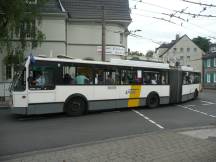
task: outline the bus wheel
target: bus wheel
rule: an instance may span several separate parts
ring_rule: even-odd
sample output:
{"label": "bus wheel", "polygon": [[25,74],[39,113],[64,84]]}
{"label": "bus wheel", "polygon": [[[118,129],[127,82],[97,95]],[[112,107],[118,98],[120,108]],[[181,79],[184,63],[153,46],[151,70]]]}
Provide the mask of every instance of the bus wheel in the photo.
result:
{"label": "bus wheel", "polygon": [[84,113],[86,110],[86,102],[80,97],[74,97],[72,98],[68,101],[67,101],[65,105],[64,110],[65,111],[67,115],[72,116],[79,116],[83,114],[84,114]]}
{"label": "bus wheel", "polygon": [[197,90],[197,88],[194,93],[194,99],[196,99],[198,97],[199,93]]}
{"label": "bus wheel", "polygon": [[150,93],[147,98],[147,106],[150,108],[154,108],[159,106],[159,101],[160,103],[158,95],[155,93]]}

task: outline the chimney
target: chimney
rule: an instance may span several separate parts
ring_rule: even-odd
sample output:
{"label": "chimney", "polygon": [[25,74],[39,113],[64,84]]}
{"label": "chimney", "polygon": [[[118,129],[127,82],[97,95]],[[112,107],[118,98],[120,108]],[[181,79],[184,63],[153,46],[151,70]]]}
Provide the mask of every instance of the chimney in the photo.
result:
{"label": "chimney", "polygon": [[176,39],[177,41],[180,37],[180,35],[178,34],[176,34]]}

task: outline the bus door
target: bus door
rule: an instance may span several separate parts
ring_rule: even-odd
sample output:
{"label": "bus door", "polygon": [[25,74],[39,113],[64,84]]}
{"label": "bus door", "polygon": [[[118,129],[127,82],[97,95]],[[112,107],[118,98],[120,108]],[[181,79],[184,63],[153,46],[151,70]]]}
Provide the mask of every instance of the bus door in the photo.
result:
{"label": "bus door", "polygon": [[101,67],[103,68],[96,68],[95,71],[95,81],[94,81],[96,86],[94,86],[94,99],[97,100],[97,107],[101,109],[114,108],[116,108],[116,103],[119,95],[118,92],[118,87],[116,84],[118,81],[118,71],[117,73],[116,69],[108,69]]}
{"label": "bus door", "polygon": [[17,72],[15,76],[14,77],[12,84],[13,91],[12,94],[13,98],[10,102],[11,106],[12,106],[12,103],[14,107],[18,107],[23,108],[28,106],[27,92],[26,85],[26,68],[23,68],[21,71]]}
{"label": "bus door", "polygon": [[176,69],[171,69],[169,72],[169,76],[170,92],[170,103],[177,103],[181,102],[182,92],[182,71],[180,71]]}

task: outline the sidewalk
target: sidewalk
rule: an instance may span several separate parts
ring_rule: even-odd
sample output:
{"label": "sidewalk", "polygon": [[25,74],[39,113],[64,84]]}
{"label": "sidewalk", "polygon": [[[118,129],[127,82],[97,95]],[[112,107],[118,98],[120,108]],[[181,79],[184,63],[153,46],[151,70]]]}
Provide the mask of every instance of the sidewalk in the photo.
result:
{"label": "sidewalk", "polygon": [[[112,162],[149,162],[147,161],[156,162],[178,162],[182,161],[191,162],[212,162],[216,161],[216,141],[207,140],[194,137],[194,133],[190,130],[191,131],[163,131],[138,135],[112,139],[91,143],[86,144],[69,146],[47,150],[40,151],[31,153],[25,153],[21,155],[17,155],[10,157],[3,157],[9,159],[14,158],[11,160],[5,160],[8,162]],[[216,128],[211,128],[206,131],[215,134]],[[5,161],[1,158],[0,156],[0,161]],[[206,129],[202,129],[198,131],[201,131]],[[207,137],[206,135],[203,136]]]}

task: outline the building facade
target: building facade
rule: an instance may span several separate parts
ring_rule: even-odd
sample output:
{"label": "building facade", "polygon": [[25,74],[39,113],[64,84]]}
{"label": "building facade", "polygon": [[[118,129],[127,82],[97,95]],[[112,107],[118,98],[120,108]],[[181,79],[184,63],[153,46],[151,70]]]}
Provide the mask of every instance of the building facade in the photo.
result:
{"label": "building facade", "polygon": [[[26,49],[25,54],[27,56],[31,53],[36,56],[41,55],[50,56],[54,57],[58,55],[62,55],[75,58],[86,59],[101,60],[102,56],[102,24],[104,24],[104,36],[106,53],[105,57],[107,62],[112,58],[124,58],[127,53],[127,46],[128,26],[131,21],[129,6],[128,0],[100,0],[102,1],[94,0],[49,0],[41,10],[42,15],[41,22],[39,27],[45,35],[46,39],[42,42],[41,46],[33,50],[31,49]],[[14,70],[12,66],[5,65],[2,61],[7,53],[3,50],[0,53],[0,81],[11,81]]]}
{"label": "building facade", "polygon": [[204,56],[203,57],[203,61],[204,75],[203,77],[204,81],[204,88],[209,88],[216,89],[216,44],[212,44],[211,46],[210,44],[210,49],[208,53]]}
{"label": "building facade", "polygon": [[159,57],[163,59],[163,61],[174,65],[177,63],[178,63],[181,65],[192,67],[193,67],[193,69],[202,73],[202,56],[206,53],[198,47],[187,35],[182,35],[184,36],[180,37],[177,35],[175,40],[171,41],[172,42],[165,44],[167,43],[162,44],[161,46],[156,49],[156,52]]}

